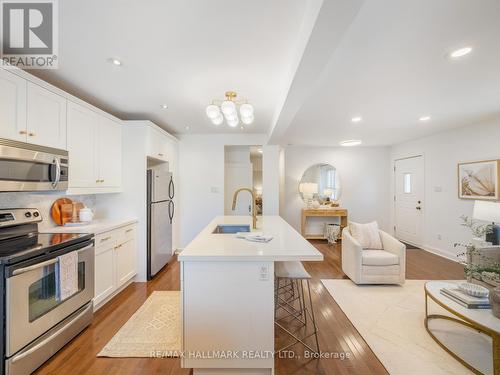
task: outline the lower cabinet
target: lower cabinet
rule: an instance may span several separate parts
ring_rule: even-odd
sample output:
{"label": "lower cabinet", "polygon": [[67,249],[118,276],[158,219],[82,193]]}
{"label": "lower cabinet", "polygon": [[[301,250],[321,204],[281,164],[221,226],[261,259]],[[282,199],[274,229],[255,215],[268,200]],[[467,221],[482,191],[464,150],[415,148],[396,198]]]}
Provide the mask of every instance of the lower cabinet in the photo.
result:
{"label": "lower cabinet", "polygon": [[136,224],[125,226],[95,236],[95,289],[94,306],[99,308],[119,290],[136,275],[137,270],[136,263]]}

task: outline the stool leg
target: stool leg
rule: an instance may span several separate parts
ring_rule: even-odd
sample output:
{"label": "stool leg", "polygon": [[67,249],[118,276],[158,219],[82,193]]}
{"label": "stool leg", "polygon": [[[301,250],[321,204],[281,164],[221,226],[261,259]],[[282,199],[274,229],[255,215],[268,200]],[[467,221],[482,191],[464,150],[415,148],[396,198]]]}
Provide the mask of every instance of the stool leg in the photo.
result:
{"label": "stool leg", "polygon": [[311,315],[314,328],[314,332],[316,343],[317,353],[320,353],[320,350],[318,336],[318,331],[315,318],[313,305],[312,300],[311,292],[310,288],[310,284],[309,280],[306,280],[308,290],[310,307],[311,309]]}

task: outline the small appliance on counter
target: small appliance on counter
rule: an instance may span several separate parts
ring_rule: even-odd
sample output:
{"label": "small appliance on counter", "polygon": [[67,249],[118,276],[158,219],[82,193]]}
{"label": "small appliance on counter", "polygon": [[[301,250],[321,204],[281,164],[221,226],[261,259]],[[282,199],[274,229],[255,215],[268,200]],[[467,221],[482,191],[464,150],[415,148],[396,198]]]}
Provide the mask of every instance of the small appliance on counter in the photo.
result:
{"label": "small appliance on counter", "polygon": [[92,234],[64,233],[55,234],[38,232],[38,223],[42,221],[41,213],[36,209],[0,209],[0,269],[4,296],[0,301],[0,318],[2,322],[2,344],[0,348],[2,358],[0,374],[22,375],[31,373],[91,323],[93,316],[94,278],[94,240]]}
{"label": "small appliance on counter", "polygon": [[174,215],[174,204],[173,200],[175,191],[172,173],[159,169],[147,169],[147,277],[149,281],[152,278],[168,263],[172,256],[172,223]]}

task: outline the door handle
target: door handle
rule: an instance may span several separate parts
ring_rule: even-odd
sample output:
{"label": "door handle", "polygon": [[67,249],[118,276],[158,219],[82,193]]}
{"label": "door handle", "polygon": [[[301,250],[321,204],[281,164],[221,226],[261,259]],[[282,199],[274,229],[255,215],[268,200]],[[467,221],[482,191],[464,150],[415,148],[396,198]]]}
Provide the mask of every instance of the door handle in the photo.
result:
{"label": "door handle", "polygon": [[52,184],[53,188],[56,188],[59,182],[60,182],[61,172],[61,167],[58,157],[54,158],[54,162],[56,166],[56,175],[54,180]]}

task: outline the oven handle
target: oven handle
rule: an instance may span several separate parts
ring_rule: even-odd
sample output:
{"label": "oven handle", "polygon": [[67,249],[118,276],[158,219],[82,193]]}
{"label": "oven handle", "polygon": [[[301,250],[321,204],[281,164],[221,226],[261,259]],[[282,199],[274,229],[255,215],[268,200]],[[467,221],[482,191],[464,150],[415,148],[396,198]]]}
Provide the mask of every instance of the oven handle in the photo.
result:
{"label": "oven handle", "polygon": [[69,328],[70,328],[73,322],[78,320],[81,317],[87,313],[89,308],[93,307],[89,306],[77,316],[56,332],[55,335],[48,337],[25,352],[13,357],[12,359],[12,363],[14,363],[28,356],[39,349],[54,338],[54,336],[58,336],[60,335]]}
{"label": "oven handle", "polygon": [[61,166],[59,160],[60,159],[56,157],[54,158],[54,162],[56,165],[56,175],[52,185],[55,189],[60,181],[61,175]]}
{"label": "oven handle", "polygon": [[[39,268],[53,264],[58,262],[58,257],[45,261],[37,264],[22,268],[16,269],[12,272],[12,276],[14,276],[28,272]],[[91,244],[77,251],[78,254],[94,246],[95,245]]]}

